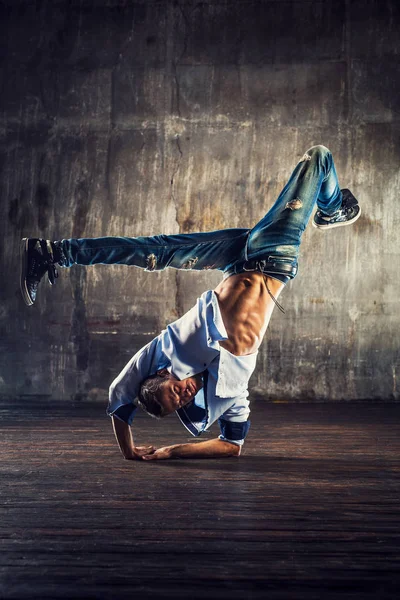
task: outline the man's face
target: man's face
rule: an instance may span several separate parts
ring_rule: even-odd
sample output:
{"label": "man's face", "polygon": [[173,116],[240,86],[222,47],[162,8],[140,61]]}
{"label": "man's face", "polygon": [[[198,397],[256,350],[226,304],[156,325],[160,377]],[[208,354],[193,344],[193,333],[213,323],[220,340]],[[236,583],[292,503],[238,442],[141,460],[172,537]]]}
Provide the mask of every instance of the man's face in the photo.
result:
{"label": "man's face", "polygon": [[179,380],[169,373],[160,391],[158,398],[164,409],[165,414],[169,414],[184,406],[192,401],[197,393],[203,386],[202,376],[199,374],[183,380]]}

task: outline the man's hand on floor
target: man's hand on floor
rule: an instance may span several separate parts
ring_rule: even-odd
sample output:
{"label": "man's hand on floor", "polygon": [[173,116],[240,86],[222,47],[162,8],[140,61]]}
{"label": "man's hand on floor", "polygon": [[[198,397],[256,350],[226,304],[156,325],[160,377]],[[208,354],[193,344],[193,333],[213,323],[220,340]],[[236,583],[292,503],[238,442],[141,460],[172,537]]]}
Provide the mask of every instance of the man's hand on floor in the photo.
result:
{"label": "man's hand on floor", "polygon": [[113,428],[118,444],[123,455],[126,460],[142,460],[143,455],[150,455],[157,449],[151,445],[136,446],[134,443],[130,426],[113,415],[112,418]]}
{"label": "man's hand on floor", "polygon": [[153,449],[153,451],[149,453],[144,453],[146,454],[142,455],[143,460],[159,460],[168,459],[172,457],[172,450],[176,447],[174,446],[166,446],[168,447],[164,447],[157,449]]}
{"label": "man's hand on floor", "polygon": [[131,460],[140,460],[145,456],[151,456],[156,450],[157,449],[153,446],[149,445],[144,445],[146,446],[134,446]]}

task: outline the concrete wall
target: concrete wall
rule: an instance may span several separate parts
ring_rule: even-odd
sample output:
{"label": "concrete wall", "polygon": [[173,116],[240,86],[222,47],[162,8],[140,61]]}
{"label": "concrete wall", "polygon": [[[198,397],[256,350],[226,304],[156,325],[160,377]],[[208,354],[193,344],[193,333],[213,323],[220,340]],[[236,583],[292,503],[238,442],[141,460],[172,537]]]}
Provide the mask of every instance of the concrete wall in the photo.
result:
{"label": "concrete wall", "polygon": [[56,398],[100,397],[132,353],[193,304],[197,296],[220,281],[220,274],[180,272],[148,273],[124,266],[64,269],[55,288],[42,283],[37,304],[28,309],[20,298],[18,275],[19,238],[27,235],[53,238],[112,235],[130,236],[252,226],[272,203],[306,148],[320,142],[332,149],[342,186],[351,188],[362,203],[364,214],[354,227],[321,232],[309,227],[304,236],[299,275],[281,295],[287,315],[275,311],[251,384],[255,393],[274,400],[399,399],[399,224],[400,155],[399,4],[394,0],[139,1],[120,0],[22,1],[1,2],[2,85],[1,90],[1,232],[0,394],[51,395]]}

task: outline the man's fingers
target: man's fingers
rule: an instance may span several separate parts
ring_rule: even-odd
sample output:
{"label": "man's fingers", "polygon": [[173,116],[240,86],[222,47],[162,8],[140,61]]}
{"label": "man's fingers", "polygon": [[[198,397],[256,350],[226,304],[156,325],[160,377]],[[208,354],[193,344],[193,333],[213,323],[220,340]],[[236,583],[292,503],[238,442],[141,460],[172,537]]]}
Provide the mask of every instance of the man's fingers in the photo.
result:
{"label": "man's fingers", "polygon": [[137,446],[139,447],[135,447],[135,451],[136,455],[141,456],[146,455],[150,455],[156,451],[154,450],[156,450],[154,446]]}
{"label": "man's fingers", "polygon": [[143,460],[157,460],[168,459],[170,456],[167,448],[162,448],[154,451],[153,453],[142,456]]}
{"label": "man's fingers", "polygon": [[152,453],[154,454],[147,454],[142,456],[142,459],[147,461],[148,460],[156,460],[160,458],[156,453]]}

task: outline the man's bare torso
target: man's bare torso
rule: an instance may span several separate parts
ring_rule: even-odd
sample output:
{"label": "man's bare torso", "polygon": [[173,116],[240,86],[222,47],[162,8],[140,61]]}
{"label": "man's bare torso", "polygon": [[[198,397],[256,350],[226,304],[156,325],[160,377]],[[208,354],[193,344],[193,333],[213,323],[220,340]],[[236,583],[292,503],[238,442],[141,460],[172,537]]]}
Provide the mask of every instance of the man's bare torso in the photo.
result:
{"label": "man's bare torso", "polygon": [[222,316],[229,339],[219,344],[233,354],[239,356],[256,352],[260,345],[265,333],[275,304],[269,294],[266,285],[276,299],[284,286],[282,283],[258,272],[245,272],[230,277],[224,280],[213,290],[217,296]]}

